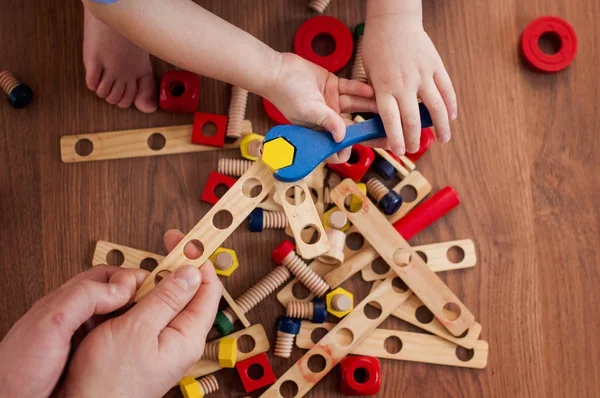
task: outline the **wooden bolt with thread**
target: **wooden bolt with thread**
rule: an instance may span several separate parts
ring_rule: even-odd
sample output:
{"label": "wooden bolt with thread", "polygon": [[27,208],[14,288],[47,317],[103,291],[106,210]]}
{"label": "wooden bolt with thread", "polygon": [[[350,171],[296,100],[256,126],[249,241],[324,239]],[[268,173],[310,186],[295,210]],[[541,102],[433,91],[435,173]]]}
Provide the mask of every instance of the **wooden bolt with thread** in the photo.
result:
{"label": "wooden bolt with thread", "polygon": [[218,163],[217,171],[221,174],[237,177],[241,176],[252,166],[253,162],[249,160],[241,159],[225,158],[220,158]]}
{"label": "wooden bolt with thread", "polygon": [[272,252],[271,257],[274,262],[286,266],[298,279],[301,283],[303,283],[315,296],[320,297],[324,295],[330,287],[327,282],[312,270],[295,252],[295,247],[290,241],[285,240],[276,248]]}
{"label": "wooden bolt with thread", "polygon": [[207,395],[219,390],[219,385],[217,380],[214,375],[210,375],[197,380],[192,377],[188,376],[181,379],[180,384],[180,388],[184,398],[202,398]]}
{"label": "wooden bolt with thread", "polygon": [[248,227],[251,232],[261,232],[265,229],[284,229],[288,224],[287,218],[284,212],[282,211],[273,212],[264,210],[260,208],[256,208],[250,213],[248,220]]}
{"label": "wooden bolt with thread", "polygon": [[362,24],[357,25],[355,29],[356,43],[354,60],[352,69],[351,74],[351,79],[360,81],[366,83],[368,80],[366,72],[364,68],[362,52],[363,43],[364,27],[364,23],[360,23]]}
{"label": "wooden bolt with thread", "polygon": [[340,210],[336,210],[329,214],[327,221],[328,228],[325,229],[328,238],[330,242],[330,249],[324,254],[319,257],[319,260],[325,263],[334,264],[342,264],[344,260],[344,248],[346,239],[346,235],[342,230],[346,225],[348,221],[347,216]]}
{"label": "wooden bolt with thread", "polygon": [[308,4],[308,7],[313,10],[319,13],[323,13],[331,1],[332,0],[310,0]]}
{"label": "wooden bolt with thread", "polygon": [[287,317],[279,317],[276,323],[277,335],[274,350],[274,355],[283,358],[290,358],[295,338],[299,333],[301,324],[300,320]]}
{"label": "wooden bolt with thread", "polygon": [[316,299],[310,302],[296,301],[289,302],[286,307],[286,316],[290,318],[301,319],[307,319],[314,323],[322,323],[326,321],[327,315],[327,306],[324,300],[320,299]]}
{"label": "wooden bolt with thread", "polygon": [[336,311],[340,311],[341,312],[346,311],[352,307],[352,299],[346,295],[342,294],[335,294],[331,300],[331,304],[332,308]]}
{"label": "wooden bolt with thread", "polygon": [[0,74],[0,87],[8,95],[8,100],[12,107],[18,109],[23,108],[29,104],[33,97],[33,93],[30,87],[23,83],[17,80],[15,76],[8,71],[2,71]]}
{"label": "wooden bolt with thread", "polygon": [[227,252],[220,252],[222,253],[217,254],[213,262],[214,267],[220,270],[225,271],[229,269],[233,266],[233,258],[231,254]]}
{"label": "wooden bolt with thread", "polygon": [[366,184],[368,193],[370,194],[377,203],[379,208],[387,215],[392,215],[399,209],[402,204],[402,199],[399,193],[389,189],[379,180],[375,176],[374,178],[369,179]]}
{"label": "wooden bolt with thread", "polygon": [[244,119],[246,111],[248,95],[248,91],[242,88],[233,85],[231,93],[231,97],[228,116],[228,121],[226,133],[226,137],[236,139],[241,137],[242,133],[242,123]]}

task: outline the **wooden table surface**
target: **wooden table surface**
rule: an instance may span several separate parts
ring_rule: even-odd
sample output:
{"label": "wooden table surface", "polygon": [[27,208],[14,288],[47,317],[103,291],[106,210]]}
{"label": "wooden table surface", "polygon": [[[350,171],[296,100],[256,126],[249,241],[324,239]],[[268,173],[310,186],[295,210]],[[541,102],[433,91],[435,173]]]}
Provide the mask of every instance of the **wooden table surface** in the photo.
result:
{"label": "wooden table surface", "polygon": [[[475,241],[479,261],[474,269],[444,273],[442,278],[476,316],[490,345],[488,368],[477,370],[383,360],[381,397],[412,396],[592,397],[600,391],[599,268],[600,141],[597,137],[600,50],[598,21],[600,5],[596,0],[580,0],[576,4],[565,0],[447,1],[424,0],[425,25],[452,76],[460,100],[459,120],[453,125],[454,137],[449,145],[435,145],[417,166],[437,189],[450,184],[462,196],[461,206],[411,242],[420,244],[469,237]],[[192,117],[161,112],[149,115],[108,105],[85,88],[82,60],[82,5],[78,2],[2,0],[0,7],[0,69],[9,69],[33,88],[36,98],[28,108],[19,111],[0,103],[0,257],[3,261],[0,283],[0,333],[3,337],[13,323],[38,299],[90,265],[95,241],[102,239],[163,254],[162,235],[168,228],[190,229],[210,207],[198,199],[208,176],[220,156],[237,155],[235,151],[69,164],[60,162],[59,137],[71,134],[191,123]],[[304,0],[246,1],[203,1],[209,9],[281,51],[291,51],[294,31],[310,16]],[[557,15],[569,20],[579,35],[579,54],[570,69],[552,76],[530,72],[520,63],[517,46],[520,33],[529,21],[541,15]],[[284,237],[280,232],[250,234],[243,225],[225,244],[237,250],[242,266],[225,283],[234,298],[273,268],[268,253]],[[226,114],[230,88],[223,83],[203,78],[200,111]],[[364,2],[334,0],[326,12],[352,27],[364,18]],[[275,318],[283,309],[272,296],[248,317],[252,323],[262,323],[272,338]],[[271,127],[257,96],[250,96],[247,114],[259,134]],[[234,369],[216,374],[222,385],[222,396],[243,396],[243,389]],[[315,387],[309,396],[339,397],[336,370]],[[357,276],[343,286],[362,298],[370,287]],[[293,361],[272,359],[276,375],[282,374]],[[392,328],[407,328],[394,318],[381,326]],[[155,69],[159,75],[172,67],[158,60]],[[295,349],[294,360],[303,354]]]}

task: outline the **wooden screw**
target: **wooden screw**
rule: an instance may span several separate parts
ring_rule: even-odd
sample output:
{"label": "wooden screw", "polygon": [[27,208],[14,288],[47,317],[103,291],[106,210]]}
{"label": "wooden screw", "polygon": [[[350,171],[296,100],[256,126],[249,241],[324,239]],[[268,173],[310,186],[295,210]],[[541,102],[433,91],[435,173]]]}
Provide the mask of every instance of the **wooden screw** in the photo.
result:
{"label": "wooden screw", "polygon": [[227,175],[238,177],[241,176],[252,166],[253,162],[249,160],[241,159],[225,158],[221,158],[218,162],[218,166],[217,171],[222,174]]}
{"label": "wooden screw", "polygon": [[242,134],[242,123],[244,119],[247,105],[248,91],[239,87],[233,86],[232,91],[229,109],[226,137],[238,139]]}

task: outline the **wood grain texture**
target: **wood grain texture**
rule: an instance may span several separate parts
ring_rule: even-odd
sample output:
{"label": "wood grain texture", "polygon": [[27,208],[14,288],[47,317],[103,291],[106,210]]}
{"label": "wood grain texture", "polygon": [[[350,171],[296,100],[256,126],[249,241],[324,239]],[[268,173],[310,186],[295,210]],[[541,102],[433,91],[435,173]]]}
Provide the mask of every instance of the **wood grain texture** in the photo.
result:
{"label": "wood grain texture", "polygon": [[[507,0],[495,2],[423,0],[425,25],[450,74],[459,97],[459,118],[453,125],[453,140],[447,145],[434,144],[417,165],[436,190],[449,184],[461,195],[461,206],[410,241],[414,245],[471,237],[476,245],[479,264],[473,269],[454,271],[439,276],[472,310],[483,327],[481,338],[490,343],[488,367],[481,371],[406,362],[382,360],[382,388],[379,396],[512,397],[592,397],[600,390],[600,342],[597,337],[600,315],[593,306],[600,301],[598,234],[600,226],[600,141],[597,137],[600,49],[600,3],[596,0]],[[3,261],[0,283],[0,336],[4,336],[12,324],[41,296],[55,289],[74,275],[90,266],[96,240],[103,239],[165,255],[161,237],[169,227],[188,232],[211,207],[198,200],[210,171],[216,170],[218,158],[239,156],[235,150],[69,164],[60,162],[60,137],[78,132],[96,132],[192,124],[193,116],[159,112],[149,115],[108,105],[86,89],[82,59],[82,6],[80,2],[3,0],[0,7],[0,64],[33,88],[35,98],[28,108],[14,111],[3,98],[0,102],[0,255]],[[280,51],[291,51],[294,32],[312,14],[302,0],[242,0],[230,1],[202,0],[201,4]],[[523,68],[517,50],[519,35],[530,20],[543,15],[558,15],[572,23],[579,37],[580,51],[570,68],[556,75],[541,75]],[[224,284],[235,298],[271,270],[270,251],[285,237],[281,231],[268,230],[260,234],[251,234],[243,224],[223,245],[234,248],[243,264]],[[202,78],[200,111],[227,115],[230,88],[226,84]],[[351,28],[364,19],[364,0],[333,0],[324,13],[339,18]],[[252,320],[263,324],[272,343],[275,319],[283,310],[273,294],[252,315]],[[210,397],[244,397],[243,389],[235,370],[227,369],[216,374],[223,389]],[[255,132],[264,134],[271,125],[257,96],[250,94],[245,118],[252,121]],[[308,396],[315,397],[340,397],[336,371],[326,376]],[[356,276],[342,285],[359,299],[368,292],[370,286]],[[279,376],[303,353],[296,349],[289,360],[272,358],[274,372]],[[392,317],[379,327],[416,331]],[[174,67],[153,59],[158,76]],[[340,74],[349,76],[351,64]]]}

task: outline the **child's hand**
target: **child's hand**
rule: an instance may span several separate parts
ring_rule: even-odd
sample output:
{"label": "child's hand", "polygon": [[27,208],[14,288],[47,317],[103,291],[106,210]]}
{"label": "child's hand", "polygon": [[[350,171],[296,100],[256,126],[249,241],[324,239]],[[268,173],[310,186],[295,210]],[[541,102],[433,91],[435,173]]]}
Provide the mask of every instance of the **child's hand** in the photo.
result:
{"label": "child's hand", "polygon": [[406,151],[410,153],[418,151],[420,144],[420,118],[417,97],[421,98],[430,112],[435,128],[437,139],[442,142],[447,142],[451,136],[449,121],[457,118],[457,104],[455,92],[448,74],[439,55],[429,37],[423,29],[420,16],[409,15],[379,14],[370,17],[368,9],[363,42],[363,58],[364,66],[375,91],[378,112],[382,118],[387,133],[390,148],[397,155],[403,155]]}
{"label": "child's hand", "polygon": [[133,301],[135,293],[148,273],[144,270],[124,269],[119,267],[97,266],[76,276],[57,290],[42,298],[20,319],[14,325],[0,344],[0,395],[10,397],[49,397],[59,380],[68,359],[74,334],[86,323],[96,323],[99,315],[113,312]]}
{"label": "child's hand", "polygon": [[[276,106],[286,117],[291,123],[312,128],[319,127],[331,132],[336,143],[344,139],[346,125],[339,113],[366,112],[376,112],[376,106],[373,88],[365,83],[339,78],[325,69],[294,54],[284,52],[277,75],[271,87],[267,88],[264,96]],[[339,154],[340,161],[347,161],[350,155],[350,147]]]}
{"label": "child's hand", "polygon": [[[63,389],[66,396],[138,397],[163,396],[203,354],[206,337],[213,324],[222,292],[222,285],[211,265],[205,265],[199,269],[187,265],[166,276],[155,288],[138,302],[125,314],[106,321],[92,331],[83,341],[75,353],[67,371]],[[172,230],[165,233],[165,245],[168,250],[173,249],[184,236],[181,232]],[[198,257],[197,249],[193,248],[187,253],[190,258]]]}

